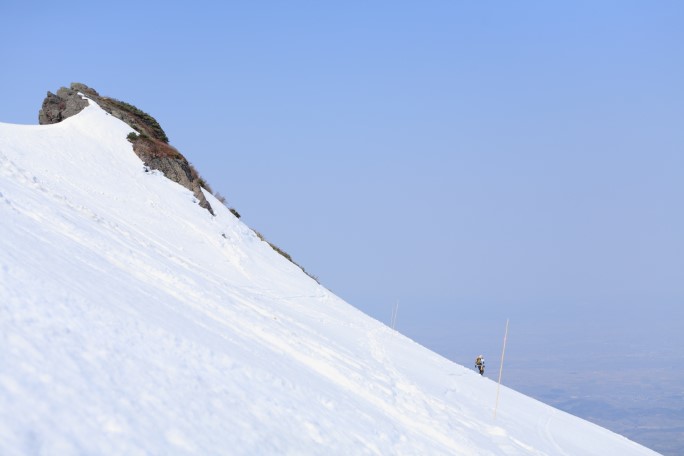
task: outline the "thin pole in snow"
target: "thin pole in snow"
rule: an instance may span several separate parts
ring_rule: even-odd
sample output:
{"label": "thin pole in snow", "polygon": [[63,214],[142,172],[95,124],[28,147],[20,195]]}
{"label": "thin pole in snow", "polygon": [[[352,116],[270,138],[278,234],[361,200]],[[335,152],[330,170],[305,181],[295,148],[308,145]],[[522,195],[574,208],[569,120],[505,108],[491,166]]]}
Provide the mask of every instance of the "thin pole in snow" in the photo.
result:
{"label": "thin pole in snow", "polygon": [[394,328],[394,319],[395,309],[396,305],[393,305],[391,309],[391,313],[390,326],[393,330]]}
{"label": "thin pole in snow", "polygon": [[499,398],[499,394],[501,382],[503,366],[505,352],[507,337],[509,323],[509,319],[507,319],[505,333],[503,342],[503,346],[501,358],[500,369],[497,388],[496,402],[494,412],[494,419],[496,419],[496,415],[498,406]]}
{"label": "thin pole in snow", "polygon": [[394,307],[393,308],[391,322],[391,326],[393,330],[395,329],[398,311],[399,303],[398,299]]}

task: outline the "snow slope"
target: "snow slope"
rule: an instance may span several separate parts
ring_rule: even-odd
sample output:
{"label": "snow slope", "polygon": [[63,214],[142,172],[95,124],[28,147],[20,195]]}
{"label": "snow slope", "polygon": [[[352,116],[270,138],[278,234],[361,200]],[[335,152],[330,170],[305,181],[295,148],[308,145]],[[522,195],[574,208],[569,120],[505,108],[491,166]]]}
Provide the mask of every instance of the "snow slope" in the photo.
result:
{"label": "snow slope", "polygon": [[650,455],[655,453],[616,434],[502,387],[497,419],[492,418],[497,384],[424,348],[337,298],[271,249],[208,193],[216,217],[197,205],[191,192],[155,172],[146,172],[126,138],[131,129],[92,103],[83,112],[58,124],[46,126],[0,125],[0,455],[142,454],[343,454]]}

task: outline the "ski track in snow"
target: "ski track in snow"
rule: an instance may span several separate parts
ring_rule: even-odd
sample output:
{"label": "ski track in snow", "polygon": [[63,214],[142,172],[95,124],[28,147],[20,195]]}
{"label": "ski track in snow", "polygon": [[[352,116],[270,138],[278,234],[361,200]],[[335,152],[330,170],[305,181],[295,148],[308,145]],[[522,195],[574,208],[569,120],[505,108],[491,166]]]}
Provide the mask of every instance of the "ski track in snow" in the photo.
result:
{"label": "ski track in snow", "polygon": [[554,415],[553,413],[543,421],[543,425],[539,426],[540,430],[543,430],[542,435],[544,437],[550,442],[551,442],[557,452],[558,456],[571,456],[562,449],[556,442],[551,431],[551,425],[553,421]]}
{"label": "ski track in snow", "polygon": [[426,349],[348,305],[277,254],[208,193],[216,217],[201,209],[190,192],[155,172],[146,172],[124,137],[132,130],[91,103],[82,113],[53,126],[0,125],[0,429],[0,455],[49,454],[318,454],[645,455],[656,454],[615,434],[502,387],[497,420],[492,417],[495,383]]}

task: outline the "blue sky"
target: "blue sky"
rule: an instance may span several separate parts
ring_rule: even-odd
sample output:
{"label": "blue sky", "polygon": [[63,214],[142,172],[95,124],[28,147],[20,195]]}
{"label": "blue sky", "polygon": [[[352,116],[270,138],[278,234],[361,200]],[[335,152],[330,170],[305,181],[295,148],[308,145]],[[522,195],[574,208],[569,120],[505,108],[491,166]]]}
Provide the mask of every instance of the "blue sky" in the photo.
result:
{"label": "blue sky", "polygon": [[479,2],[190,2],[180,6],[161,2],[45,2],[41,5],[9,0],[0,5],[1,122],[34,123],[45,92],[79,80],[106,94],[132,103],[156,117],[174,144],[243,216],[243,220],[286,251],[331,290],[378,319],[389,321],[393,304],[399,299],[398,329],[463,364],[482,350],[496,358],[506,318],[511,318],[512,362],[524,363],[534,351],[564,350],[543,328],[553,327],[559,339],[614,337],[652,348],[667,340],[681,341],[678,328],[684,319],[684,178],[684,5],[679,1]]}

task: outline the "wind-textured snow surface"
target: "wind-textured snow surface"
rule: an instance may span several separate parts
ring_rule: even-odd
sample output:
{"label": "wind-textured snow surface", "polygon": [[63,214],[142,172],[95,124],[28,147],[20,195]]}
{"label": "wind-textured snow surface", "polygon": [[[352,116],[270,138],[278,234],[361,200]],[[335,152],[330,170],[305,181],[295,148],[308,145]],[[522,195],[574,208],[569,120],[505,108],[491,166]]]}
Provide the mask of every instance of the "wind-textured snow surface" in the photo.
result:
{"label": "wind-textured snow surface", "polygon": [[497,417],[493,417],[496,383],[427,350],[337,298],[271,249],[208,193],[216,217],[197,205],[191,192],[155,172],[146,172],[126,138],[131,128],[92,104],[78,115],[53,126],[0,125],[0,455],[15,455],[276,454],[539,455],[649,455],[655,453],[616,434],[502,387]]}

